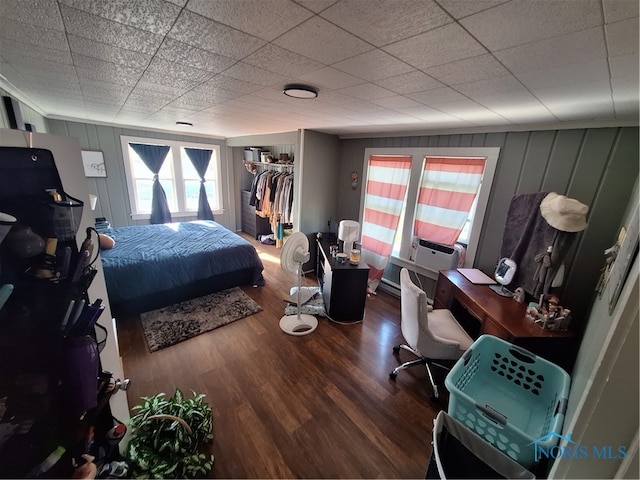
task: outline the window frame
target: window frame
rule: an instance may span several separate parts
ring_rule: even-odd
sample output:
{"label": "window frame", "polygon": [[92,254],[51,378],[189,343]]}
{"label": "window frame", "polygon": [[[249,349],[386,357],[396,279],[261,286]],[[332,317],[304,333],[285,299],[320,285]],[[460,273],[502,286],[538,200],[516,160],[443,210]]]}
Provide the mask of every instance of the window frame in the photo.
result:
{"label": "window frame", "polygon": [[186,210],[186,196],[184,183],[185,179],[182,174],[181,153],[181,148],[191,148],[211,150],[213,152],[211,162],[215,160],[215,164],[218,204],[219,208],[211,211],[215,215],[221,215],[224,211],[222,184],[222,173],[221,150],[220,145],[199,143],[182,141],[120,135],[126,180],[129,197],[130,217],[134,220],[145,220],[151,217],[151,213],[139,212],[131,159],[129,153],[129,143],[138,143],[156,145],[165,145],[170,147],[170,152],[165,161],[171,161],[172,180],[178,211],[171,211],[172,217],[180,218],[185,217],[197,217],[197,210]]}
{"label": "window frame", "polygon": [[[363,174],[362,185],[366,186],[368,170],[368,163],[371,155],[403,155],[412,157],[412,168],[407,193],[403,226],[403,232],[412,232],[408,235],[404,234],[401,243],[399,255],[392,254],[389,261],[397,265],[411,268],[419,271],[430,278],[436,279],[438,273],[419,266],[411,259],[413,238],[413,224],[415,216],[415,209],[424,160],[427,156],[458,157],[486,157],[485,171],[478,196],[476,209],[471,227],[464,263],[464,267],[472,267],[476,257],[480,236],[482,223],[484,219],[492,186],[495,176],[500,151],[500,147],[382,147],[380,148],[365,148],[363,164]],[[363,217],[366,188],[362,188],[360,206],[360,223]]]}

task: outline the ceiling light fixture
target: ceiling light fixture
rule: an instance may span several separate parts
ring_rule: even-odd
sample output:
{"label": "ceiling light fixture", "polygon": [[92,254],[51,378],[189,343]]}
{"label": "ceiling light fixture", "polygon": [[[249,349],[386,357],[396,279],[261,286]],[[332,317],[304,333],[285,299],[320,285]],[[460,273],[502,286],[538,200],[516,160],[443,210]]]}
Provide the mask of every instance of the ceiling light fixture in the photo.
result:
{"label": "ceiling light fixture", "polygon": [[316,98],[318,95],[318,90],[314,87],[306,85],[300,84],[289,84],[284,86],[283,93],[288,96],[294,98],[307,99]]}
{"label": "ceiling light fixture", "polygon": [[193,127],[193,123],[181,121],[176,121],[176,125],[178,126],[189,127]]}

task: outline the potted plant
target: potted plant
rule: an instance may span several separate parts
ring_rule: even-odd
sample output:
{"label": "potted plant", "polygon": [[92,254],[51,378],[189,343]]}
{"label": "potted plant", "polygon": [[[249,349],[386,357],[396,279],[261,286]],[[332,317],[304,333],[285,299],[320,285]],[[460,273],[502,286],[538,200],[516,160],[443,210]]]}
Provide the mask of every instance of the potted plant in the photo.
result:
{"label": "potted plant", "polygon": [[127,449],[127,454],[134,478],[194,478],[211,470],[214,460],[213,455],[202,453],[202,445],[213,440],[213,430],[211,408],[204,400],[205,395],[192,391],[193,398],[185,398],[180,390],[176,389],[175,394],[168,399],[163,392],[150,397],[142,397],[143,403],[132,407],[138,412],[130,418],[131,436]]}

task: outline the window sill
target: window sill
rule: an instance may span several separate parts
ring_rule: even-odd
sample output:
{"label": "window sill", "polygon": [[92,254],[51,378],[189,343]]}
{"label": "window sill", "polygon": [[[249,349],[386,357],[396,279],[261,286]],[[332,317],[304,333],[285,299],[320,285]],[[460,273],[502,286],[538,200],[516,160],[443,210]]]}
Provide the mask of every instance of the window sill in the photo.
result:
{"label": "window sill", "polygon": [[[181,218],[191,217],[196,218],[198,213],[195,211],[190,212],[171,212],[172,219]],[[130,216],[132,220],[146,220],[150,219],[151,213],[131,213]],[[214,216],[223,214],[225,210],[216,210],[212,212]]]}
{"label": "window sill", "polygon": [[403,259],[392,255],[390,258],[390,262],[400,267],[405,267],[424,276],[433,280],[437,280],[439,273],[438,271],[431,270],[418,265],[414,262],[410,260]]}

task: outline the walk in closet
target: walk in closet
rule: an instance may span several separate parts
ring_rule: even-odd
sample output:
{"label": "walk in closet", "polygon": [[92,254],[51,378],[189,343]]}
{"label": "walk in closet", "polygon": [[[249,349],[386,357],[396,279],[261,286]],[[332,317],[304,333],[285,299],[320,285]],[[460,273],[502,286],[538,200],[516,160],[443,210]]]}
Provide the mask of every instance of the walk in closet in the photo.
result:
{"label": "walk in closet", "polygon": [[263,148],[263,161],[253,161],[245,155],[243,159],[245,170],[242,181],[241,192],[241,230],[260,240],[264,239],[264,244],[273,241],[276,246],[280,245],[284,236],[284,230],[293,229],[294,219],[294,173],[293,156],[286,151],[289,146]]}

